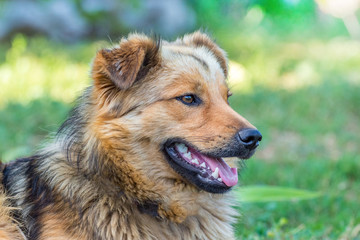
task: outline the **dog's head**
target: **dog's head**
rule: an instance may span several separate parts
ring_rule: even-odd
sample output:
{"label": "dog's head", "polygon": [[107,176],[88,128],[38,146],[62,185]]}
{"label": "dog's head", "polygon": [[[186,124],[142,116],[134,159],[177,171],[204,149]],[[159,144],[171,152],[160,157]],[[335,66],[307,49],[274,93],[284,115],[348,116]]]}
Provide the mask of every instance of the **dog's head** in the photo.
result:
{"label": "dog's head", "polygon": [[94,81],[92,97],[96,106],[93,128],[102,148],[107,152],[116,169],[111,170],[131,179],[130,184],[151,183],[158,185],[179,182],[213,193],[222,193],[227,191],[238,182],[237,167],[230,168],[226,158],[234,157],[246,159],[252,156],[262,137],[258,130],[229,106],[228,99],[231,94],[226,83],[228,71],[226,54],[206,35],[199,31],[172,42],[158,42],[144,35],[133,34],[121,41],[118,47],[99,51],[94,60],[92,74]]}

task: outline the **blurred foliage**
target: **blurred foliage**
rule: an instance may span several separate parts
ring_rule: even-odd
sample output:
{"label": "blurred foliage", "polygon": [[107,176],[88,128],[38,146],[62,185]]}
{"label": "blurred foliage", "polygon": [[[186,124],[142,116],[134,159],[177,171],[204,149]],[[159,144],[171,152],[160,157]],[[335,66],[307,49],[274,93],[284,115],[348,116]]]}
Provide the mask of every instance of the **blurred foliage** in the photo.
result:
{"label": "blurred foliage", "polygon": [[[96,50],[108,45],[103,42],[97,42],[92,44],[82,43],[73,45],[57,44],[40,37],[27,39],[24,35],[18,34],[13,39],[10,46],[0,56],[0,62],[4,61],[0,66],[0,86],[0,107],[4,107],[8,102],[13,101],[24,103],[40,97],[48,96],[54,99],[66,102],[71,102],[78,93],[88,84],[90,61]],[[77,54],[72,54],[75,50]]]}
{"label": "blurred foliage", "polygon": [[[322,193],[321,197],[306,201],[267,202],[263,203],[244,202],[238,209],[243,214],[236,225],[237,237],[244,239],[359,239],[360,229],[360,176],[357,172],[360,168],[360,108],[360,41],[349,38],[341,20],[321,15],[312,1],[285,0],[253,1],[226,0],[222,1],[207,0],[191,1],[186,2],[197,13],[197,26],[208,30],[228,53],[230,60],[230,73],[229,84],[234,95],[230,100],[231,106],[259,128],[264,137],[259,150],[253,159],[248,161],[241,174],[241,185],[279,186],[303,189]],[[46,136],[54,132],[64,119],[75,98],[84,87],[90,84],[89,72],[91,60],[97,49],[109,46],[102,41],[83,42],[71,45],[53,42],[41,37],[28,38],[18,33],[11,41],[0,44],[0,158],[6,161],[33,153]]]}
{"label": "blurred foliage", "polygon": [[313,24],[316,19],[316,3],[312,0],[259,0],[255,1],[261,8],[265,14],[274,20],[276,24],[281,24],[287,30],[294,28],[294,24],[305,25],[309,25]]}
{"label": "blurred foliage", "polygon": [[292,201],[297,201],[302,200],[313,199],[322,195],[318,192],[311,192],[311,191],[292,188],[275,186],[244,186],[234,191],[236,197],[239,201],[243,203],[266,202]]}
{"label": "blurred foliage", "polygon": [[348,33],[341,19],[334,18],[320,11],[314,0],[226,0],[222,1],[212,0],[187,0],[187,3],[195,10],[197,18],[197,27],[207,30],[211,33],[216,32],[217,39],[224,32],[232,35],[229,39],[240,35],[245,36],[249,35],[262,35],[263,39],[270,38],[275,36],[287,39],[305,39],[313,37],[316,31],[316,38],[325,39],[339,35],[348,36]]}

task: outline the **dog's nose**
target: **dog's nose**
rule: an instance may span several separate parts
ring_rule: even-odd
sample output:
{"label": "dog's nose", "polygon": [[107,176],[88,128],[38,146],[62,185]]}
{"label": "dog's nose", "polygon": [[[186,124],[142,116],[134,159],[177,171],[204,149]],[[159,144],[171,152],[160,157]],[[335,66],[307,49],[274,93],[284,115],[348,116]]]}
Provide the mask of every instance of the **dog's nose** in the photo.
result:
{"label": "dog's nose", "polygon": [[244,145],[247,149],[252,150],[256,148],[259,144],[260,140],[261,142],[262,137],[261,133],[257,130],[256,129],[246,128],[247,129],[243,129],[238,132],[239,136],[240,143]]}

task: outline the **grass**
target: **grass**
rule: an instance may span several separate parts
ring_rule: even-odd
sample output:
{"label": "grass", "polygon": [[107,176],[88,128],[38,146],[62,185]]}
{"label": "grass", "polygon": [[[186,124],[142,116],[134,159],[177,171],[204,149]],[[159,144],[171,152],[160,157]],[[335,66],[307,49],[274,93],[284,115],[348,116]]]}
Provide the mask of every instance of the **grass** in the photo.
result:
{"label": "grass", "polygon": [[322,192],[323,196],[310,201],[288,202],[244,203],[240,208],[243,215],[237,226],[239,236],[251,239],[265,239],[269,238],[282,239],[336,239],[342,237],[349,239],[359,238],[360,215],[357,210],[360,206],[358,201],[360,194],[360,186],[358,170],[360,166],[359,148],[355,146],[359,141],[358,128],[359,114],[357,110],[359,103],[359,88],[345,81],[337,82],[328,81],[320,85],[299,89],[295,91],[271,90],[258,88],[251,94],[238,94],[232,103],[239,112],[245,112],[264,134],[263,144],[255,158],[249,161],[246,168],[242,173],[242,185],[246,186],[252,184],[285,186]]}
{"label": "grass", "polygon": [[[241,171],[240,180],[242,186],[278,186],[288,188],[294,188],[322,193],[320,197],[308,200],[245,202],[239,204],[238,208],[242,215],[235,227],[237,236],[242,239],[360,239],[360,176],[359,172],[360,166],[360,107],[360,48],[357,42],[344,38],[321,40],[315,38],[302,41],[295,39],[282,39],[260,33],[256,33],[232,36],[218,32],[218,41],[229,53],[232,63],[230,83],[234,95],[230,101],[232,107],[260,129],[264,136],[261,146],[254,158],[246,162],[246,167]],[[0,157],[6,161],[32,153],[48,134],[54,132],[64,119],[75,97],[90,81],[88,75],[91,59],[97,49],[106,45],[104,42],[84,43],[69,46],[50,42],[41,38],[28,39],[18,35],[9,45],[0,45]]]}

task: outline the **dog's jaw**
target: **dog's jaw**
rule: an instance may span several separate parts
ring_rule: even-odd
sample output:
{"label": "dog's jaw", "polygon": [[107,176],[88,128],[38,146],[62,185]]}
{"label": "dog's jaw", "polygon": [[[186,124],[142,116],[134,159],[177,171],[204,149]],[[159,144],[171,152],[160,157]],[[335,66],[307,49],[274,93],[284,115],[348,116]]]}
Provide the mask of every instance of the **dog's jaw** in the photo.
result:
{"label": "dog's jaw", "polygon": [[227,164],[221,157],[216,157],[218,158],[208,156],[198,151],[186,144],[177,142],[170,141],[164,145],[163,150],[169,164],[175,171],[192,184],[202,190],[204,190],[210,193],[224,193],[228,191],[237,184],[238,180],[237,168],[230,168]]}

